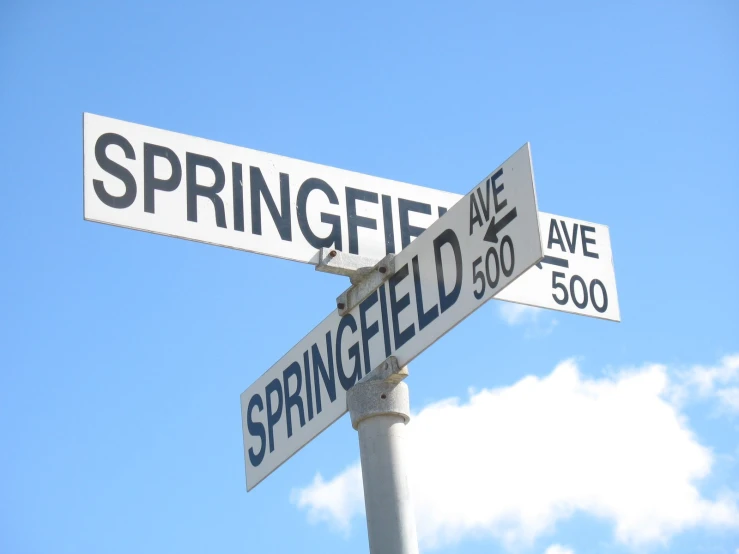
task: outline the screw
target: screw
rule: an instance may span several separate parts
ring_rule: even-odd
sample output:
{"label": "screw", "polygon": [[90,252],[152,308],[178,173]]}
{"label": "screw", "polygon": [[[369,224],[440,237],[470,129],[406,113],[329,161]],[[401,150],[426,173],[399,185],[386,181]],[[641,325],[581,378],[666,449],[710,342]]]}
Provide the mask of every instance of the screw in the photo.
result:
{"label": "screw", "polygon": [[337,255],[337,251],[336,250],[332,250],[329,252],[329,256],[332,258],[333,258]]}

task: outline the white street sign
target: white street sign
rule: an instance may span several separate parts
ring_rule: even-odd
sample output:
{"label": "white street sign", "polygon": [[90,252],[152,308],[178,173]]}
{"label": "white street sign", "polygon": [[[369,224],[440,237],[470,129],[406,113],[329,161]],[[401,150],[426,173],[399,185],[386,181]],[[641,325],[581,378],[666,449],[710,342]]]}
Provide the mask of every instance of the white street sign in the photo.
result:
{"label": "white street sign", "polygon": [[[315,264],[319,263],[319,248],[329,248],[375,260],[401,250],[462,197],[457,194],[384,179],[90,114],[84,114],[84,216],[89,220]],[[569,267],[544,263],[542,269],[532,268],[517,284],[495,298],[618,321],[620,319],[608,231],[605,226],[540,213],[541,233],[547,255],[566,261]],[[548,240],[550,232],[555,233],[553,242]]]}
{"label": "white street sign", "polygon": [[527,143],[394,258],[395,273],[343,317],[335,310],[241,395],[247,489],[251,489],[347,411],[346,391],[389,356],[395,356],[401,366],[405,365],[462,320],[542,258],[531,157]]}
{"label": "white street sign", "polygon": [[616,321],[620,321],[620,314],[608,226],[539,212],[540,233],[543,246],[544,258],[507,288],[496,295],[496,299]]}
{"label": "white street sign", "polygon": [[86,113],[83,121],[84,181],[84,218],[89,220],[309,263],[317,264],[319,248],[324,247],[379,260],[387,254],[399,252],[459,199],[459,195],[316,164]]}

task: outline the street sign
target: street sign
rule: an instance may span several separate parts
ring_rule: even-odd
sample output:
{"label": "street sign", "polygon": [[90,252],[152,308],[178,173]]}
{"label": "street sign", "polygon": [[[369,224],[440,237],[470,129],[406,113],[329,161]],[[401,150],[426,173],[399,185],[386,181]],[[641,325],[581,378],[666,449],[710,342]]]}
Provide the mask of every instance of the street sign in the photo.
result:
{"label": "street sign", "polygon": [[496,299],[616,321],[620,321],[620,314],[608,226],[539,212],[540,233],[543,246],[544,258],[508,287],[497,294]]}
{"label": "street sign", "polygon": [[316,164],[86,113],[83,121],[84,181],[84,216],[87,220],[207,243],[303,262],[317,264],[319,251],[322,247],[376,259],[401,250],[459,199],[459,195]]}
{"label": "street sign", "polygon": [[[405,247],[460,199],[461,195],[384,179],[86,113],[84,119],[84,219],[314,264],[319,264],[321,247],[358,255],[365,259],[378,260]],[[515,286],[507,288],[497,299],[620,321],[608,230],[606,226],[540,213],[541,234],[549,259],[529,271]]]}
{"label": "street sign", "polygon": [[393,259],[394,273],[343,316],[335,310],[241,395],[247,489],[251,489],[347,411],[346,391],[391,355],[402,367],[542,258],[534,183],[528,143],[514,154]]}

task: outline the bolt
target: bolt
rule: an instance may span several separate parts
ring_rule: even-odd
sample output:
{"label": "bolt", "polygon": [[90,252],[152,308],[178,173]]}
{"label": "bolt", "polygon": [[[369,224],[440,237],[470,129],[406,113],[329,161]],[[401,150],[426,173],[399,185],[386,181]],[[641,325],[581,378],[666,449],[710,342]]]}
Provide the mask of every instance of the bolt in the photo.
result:
{"label": "bolt", "polygon": [[337,255],[337,251],[336,250],[332,250],[329,252],[329,256],[332,258],[333,258]]}

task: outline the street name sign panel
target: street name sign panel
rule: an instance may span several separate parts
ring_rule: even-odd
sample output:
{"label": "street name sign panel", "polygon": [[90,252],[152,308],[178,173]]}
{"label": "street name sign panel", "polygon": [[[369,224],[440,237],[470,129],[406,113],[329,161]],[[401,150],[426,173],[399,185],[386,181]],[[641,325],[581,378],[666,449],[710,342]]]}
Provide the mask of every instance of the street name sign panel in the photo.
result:
{"label": "street name sign panel", "polygon": [[83,117],[84,216],[87,220],[228,247],[303,262],[316,264],[322,247],[376,259],[401,250],[459,199],[459,195],[335,168],[86,113]]}
{"label": "street name sign panel", "polygon": [[620,322],[620,314],[609,231],[607,226],[540,212],[539,219],[544,258],[508,287],[497,294],[496,299],[610,320]]}
{"label": "street name sign panel", "polygon": [[394,258],[394,274],[342,317],[336,309],[241,395],[247,490],[251,489],[347,411],[346,391],[389,356],[395,356],[402,367],[542,258],[534,181],[528,143],[514,154]]}
{"label": "street name sign panel", "polygon": [[[460,195],[357,173],[100,116],[86,113],[83,120],[84,182],[84,217],[89,220],[314,264],[318,264],[320,248],[330,248],[376,260],[404,248],[459,199]],[[531,269],[516,286],[508,288],[498,299],[612,320],[620,320],[608,230],[605,226],[542,213],[540,219],[547,255],[570,263],[570,268],[543,263],[543,269]]]}

